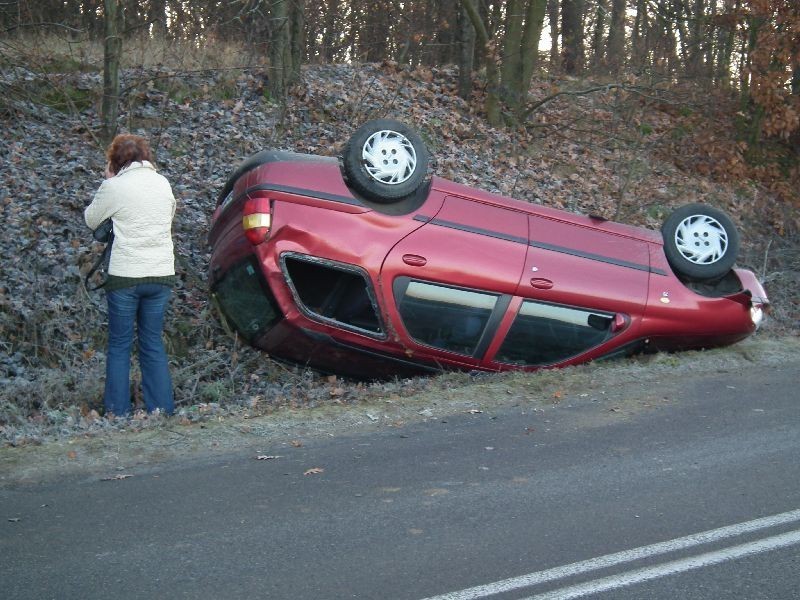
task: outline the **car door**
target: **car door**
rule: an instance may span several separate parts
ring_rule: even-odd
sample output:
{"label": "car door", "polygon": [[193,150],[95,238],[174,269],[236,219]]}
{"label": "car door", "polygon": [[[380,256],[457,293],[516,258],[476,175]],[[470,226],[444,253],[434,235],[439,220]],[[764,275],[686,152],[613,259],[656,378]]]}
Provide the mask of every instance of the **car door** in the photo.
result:
{"label": "car door", "polygon": [[430,355],[436,359],[473,365],[479,361],[519,285],[527,251],[528,224],[526,215],[517,211],[449,195],[437,215],[427,218],[426,223],[399,242],[387,255],[381,271],[381,292],[398,340],[412,352]]}
{"label": "car door", "polygon": [[530,239],[523,273],[514,303],[510,306],[509,315],[502,323],[499,337],[486,358],[495,363],[534,367],[561,364],[594,351],[599,356],[612,347],[616,348],[633,339],[646,304],[650,271],[648,243],[620,233],[591,227],[589,223],[571,222],[535,215],[530,217]]}
{"label": "car door", "polygon": [[646,305],[650,268],[649,250],[646,242],[615,232],[593,227],[589,219],[584,222],[569,222],[531,214],[529,246],[525,261],[524,273],[517,294],[527,298],[579,307],[588,307],[613,312],[621,312],[637,319]]}

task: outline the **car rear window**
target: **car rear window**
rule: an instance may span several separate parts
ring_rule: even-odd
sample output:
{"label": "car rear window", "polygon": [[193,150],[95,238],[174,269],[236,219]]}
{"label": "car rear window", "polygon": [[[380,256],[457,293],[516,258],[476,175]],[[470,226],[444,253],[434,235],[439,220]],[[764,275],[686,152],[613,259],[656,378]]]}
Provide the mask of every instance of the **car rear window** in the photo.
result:
{"label": "car rear window", "polygon": [[612,315],[568,307],[530,301],[524,301],[517,316],[495,358],[499,362],[533,366],[552,364],[575,356],[605,341],[611,334]]}
{"label": "car rear window", "polygon": [[337,263],[300,254],[285,254],[281,258],[285,273],[300,309],[311,317],[331,323],[343,328],[371,334],[375,336],[383,336],[383,332],[370,282],[364,271],[356,266]]}
{"label": "car rear window", "polygon": [[236,330],[249,343],[282,317],[254,258],[251,257],[231,267],[213,289],[212,295],[229,326]]}

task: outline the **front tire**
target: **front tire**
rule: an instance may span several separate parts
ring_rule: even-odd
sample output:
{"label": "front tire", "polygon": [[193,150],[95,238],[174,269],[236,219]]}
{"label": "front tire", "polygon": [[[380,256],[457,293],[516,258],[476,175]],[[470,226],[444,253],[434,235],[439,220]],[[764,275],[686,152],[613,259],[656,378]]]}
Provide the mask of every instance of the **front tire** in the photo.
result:
{"label": "front tire", "polygon": [[419,135],[411,128],[399,121],[388,119],[377,119],[364,124],[352,135],[345,148],[342,164],[347,183],[358,193],[370,200],[381,203],[391,203],[409,196],[416,192],[425,180],[430,159],[428,151]]}
{"label": "front tire", "polygon": [[694,281],[707,281],[721,278],[733,268],[737,258],[739,247],[739,235],[733,222],[727,214],[715,208],[702,204],[689,204],[675,210],[667,219],[661,228],[667,260],[674,271],[679,275]]}

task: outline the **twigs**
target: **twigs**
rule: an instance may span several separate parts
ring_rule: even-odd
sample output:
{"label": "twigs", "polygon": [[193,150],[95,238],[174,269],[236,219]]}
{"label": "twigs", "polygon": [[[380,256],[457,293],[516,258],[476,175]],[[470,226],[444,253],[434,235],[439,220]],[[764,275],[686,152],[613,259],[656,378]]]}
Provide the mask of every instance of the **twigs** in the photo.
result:
{"label": "twigs", "polygon": [[584,96],[596,93],[607,93],[613,90],[620,90],[627,93],[634,94],[642,99],[664,104],[679,105],[687,104],[687,102],[674,99],[662,94],[657,94],[658,88],[651,86],[634,85],[622,83],[610,83],[579,90],[561,90],[532,103],[528,105],[523,113],[523,121],[535,112],[547,104],[560,97],[567,96],[574,96],[572,97]]}
{"label": "twigs", "polygon": [[761,276],[760,278],[763,282],[766,278],[767,267],[770,249],[772,244],[773,239],[769,239],[765,250],[764,255],[761,271]]}
{"label": "twigs", "polygon": [[231,72],[238,71],[243,72],[252,70],[257,72],[265,69],[261,66],[235,66],[233,67],[218,67],[212,68],[190,69],[172,70],[168,73],[158,73],[138,79],[121,89],[120,94],[122,96],[129,93],[133,90],[146,83],[192,76],[197,75],[207,75],[215,73]]}

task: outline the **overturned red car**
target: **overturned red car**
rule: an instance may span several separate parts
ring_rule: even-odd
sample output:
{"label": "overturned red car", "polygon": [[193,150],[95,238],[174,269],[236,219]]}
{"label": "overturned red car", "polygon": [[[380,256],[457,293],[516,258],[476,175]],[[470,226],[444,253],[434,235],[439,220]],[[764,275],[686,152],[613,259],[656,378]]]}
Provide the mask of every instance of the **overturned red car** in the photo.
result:
{"label": "overturned red car", "polygon": [[735,343],[756,331],[769,304],[766,293],[752,272],[734,267],[739,244],[738,233],[727,214],[701,203],[677,208],[658,232],[556,210],[496,195],[428,175],[429,154],[416,132],[400,122],[383,119],[369,122],[354,132],[341,159],[267,150],[248,158],[234,171],[220,194],[211,227],[210,293],[225,323],[238,337],[275,357],[323,371],[361,378],[378,378],[447,369],[499,371],[563,366],[637,351],[690,349]]}

